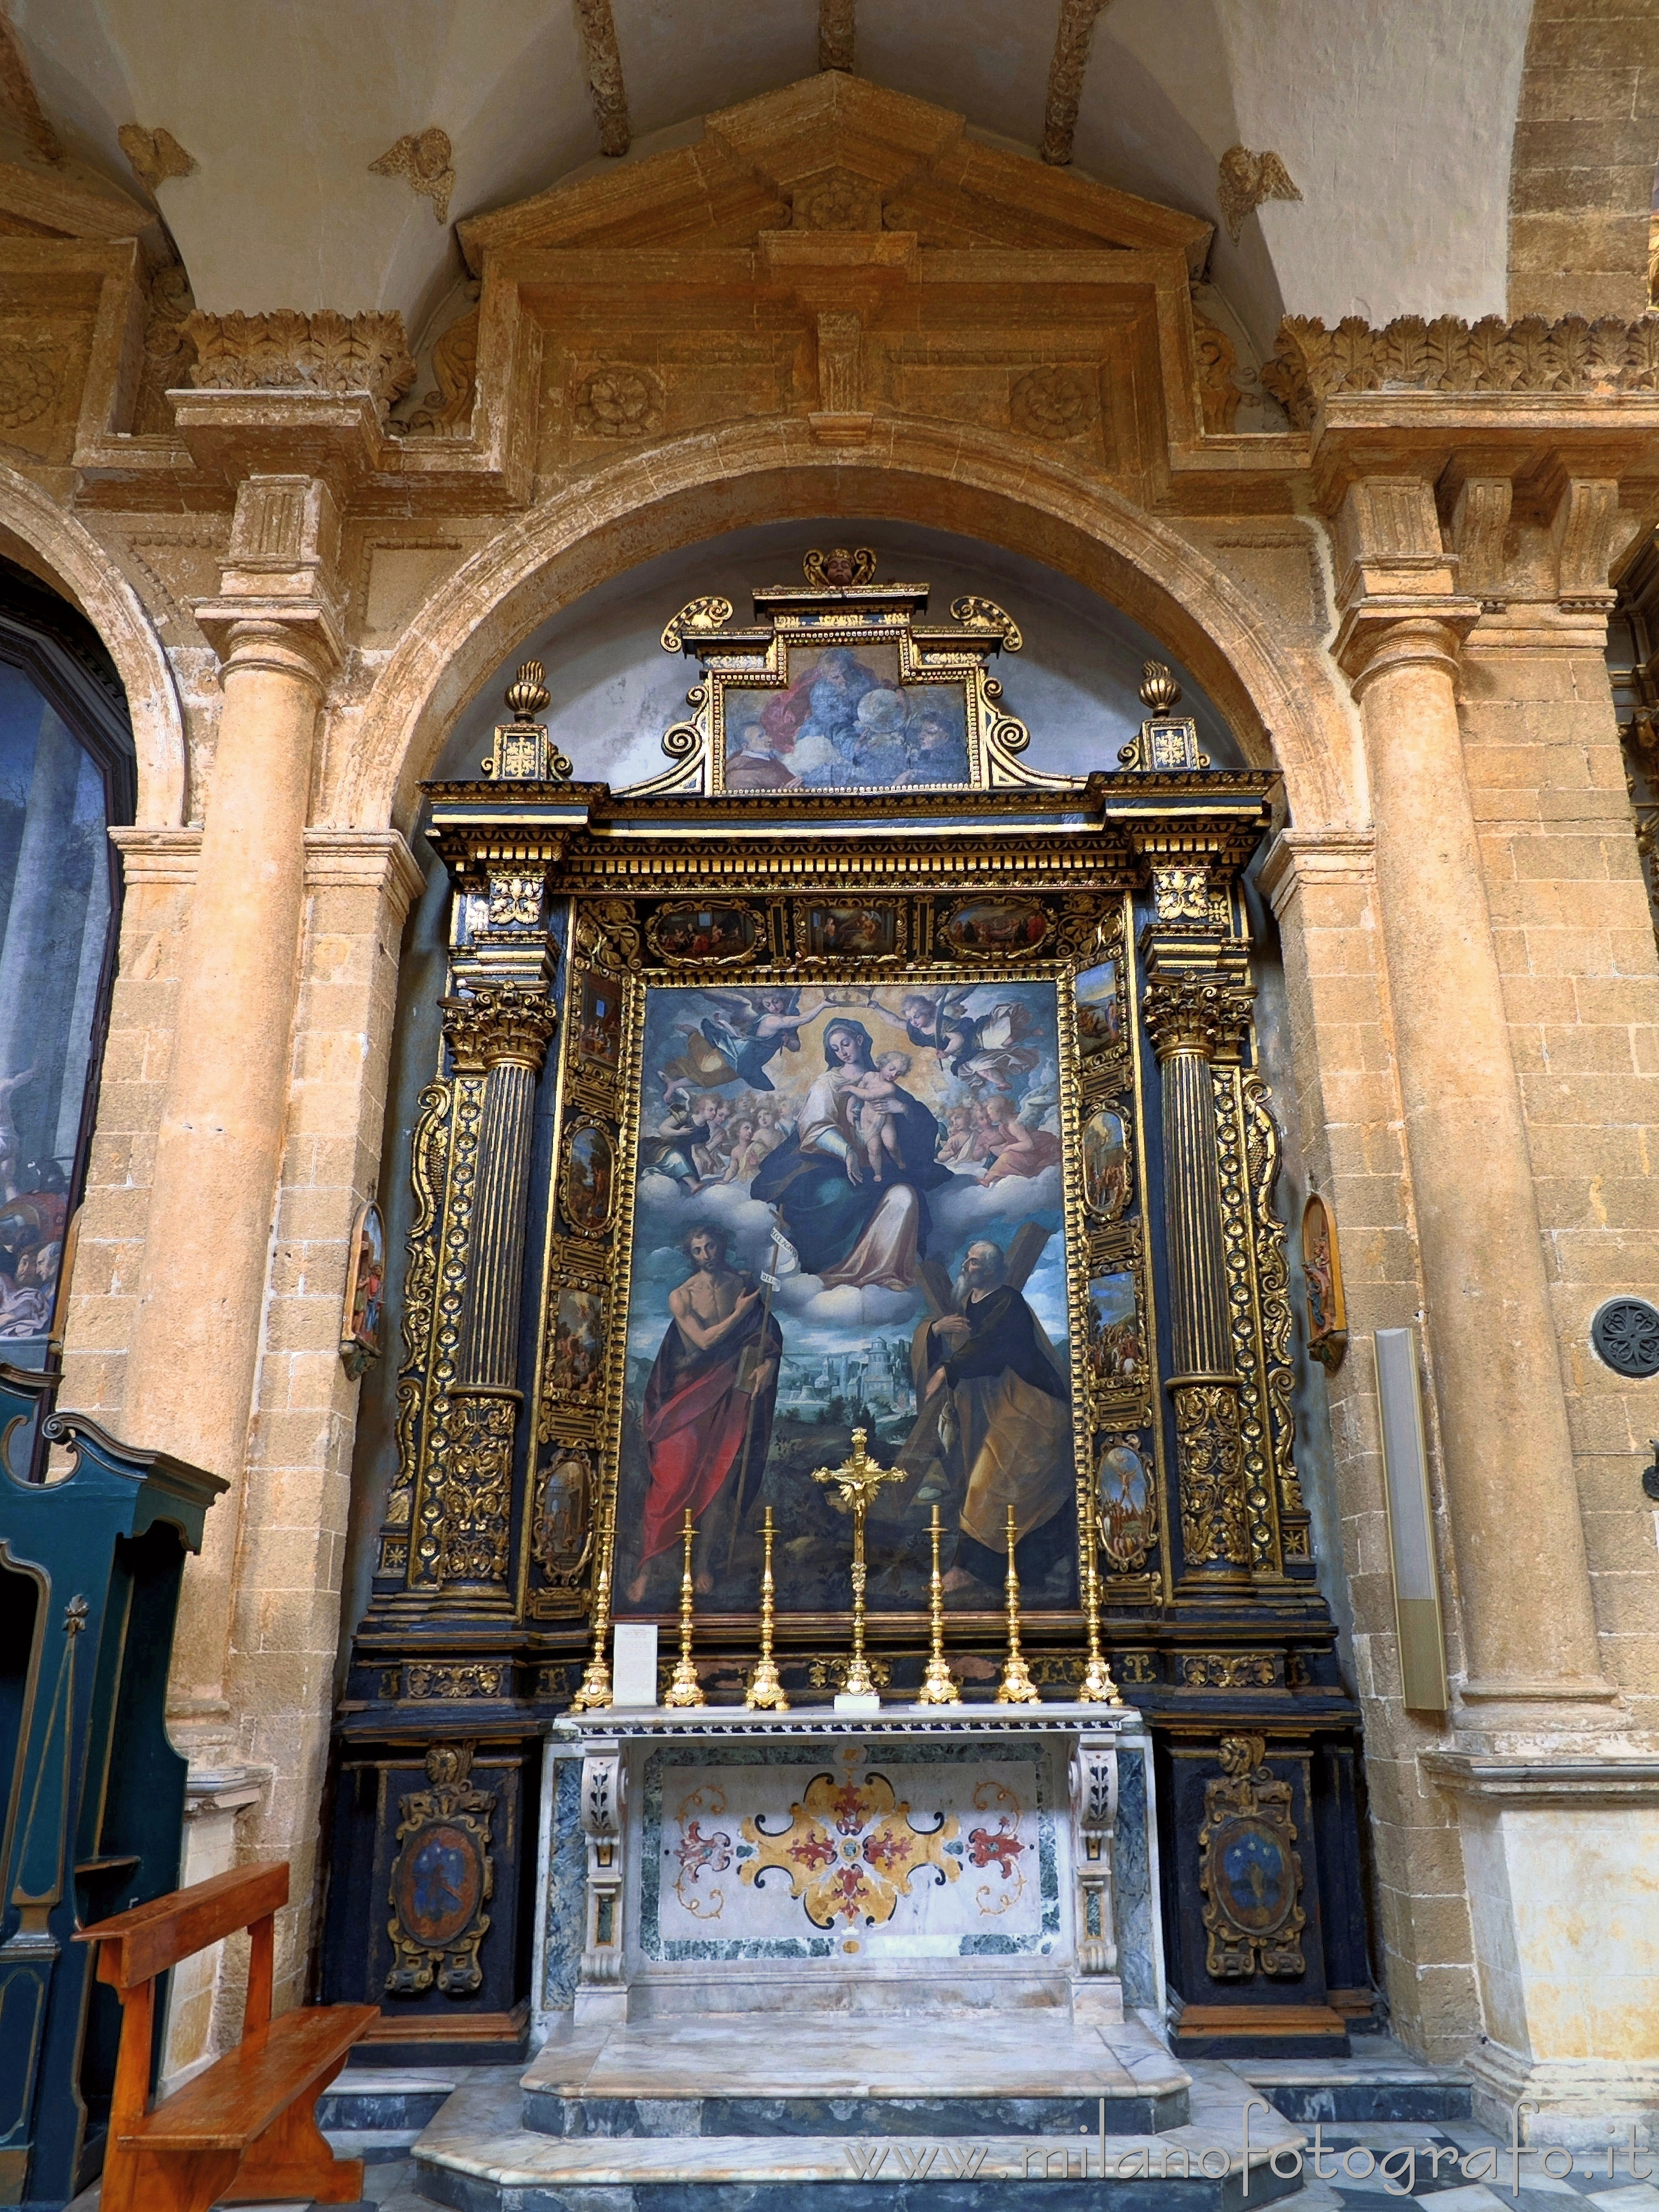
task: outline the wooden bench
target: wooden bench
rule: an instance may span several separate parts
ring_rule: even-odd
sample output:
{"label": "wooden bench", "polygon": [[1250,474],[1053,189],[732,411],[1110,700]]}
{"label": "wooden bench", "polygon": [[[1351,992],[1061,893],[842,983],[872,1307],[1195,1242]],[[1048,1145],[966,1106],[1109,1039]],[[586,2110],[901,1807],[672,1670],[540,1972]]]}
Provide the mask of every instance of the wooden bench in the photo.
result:
{"label": "wooden bench", "polygon": [[[237,1869],[97,1923],[76,1939],[99,1947],[97,1976],[114,1988],[124,2009],[103,2173],[101,2212],[204,2212],[217,2202],[298,2198],[334,2204],[362,2202],[362,2162],[337,2160],[315,2124],[315,2103],[379,2012],[368,2004],[300,2008],[272,2020],[274,1913],[289,1900],[289,1866],[279,1863]],[[149,2108],[156,1978],[187,1957],[246,1927],[251,1948],[242,2042],[152,2110]]]}

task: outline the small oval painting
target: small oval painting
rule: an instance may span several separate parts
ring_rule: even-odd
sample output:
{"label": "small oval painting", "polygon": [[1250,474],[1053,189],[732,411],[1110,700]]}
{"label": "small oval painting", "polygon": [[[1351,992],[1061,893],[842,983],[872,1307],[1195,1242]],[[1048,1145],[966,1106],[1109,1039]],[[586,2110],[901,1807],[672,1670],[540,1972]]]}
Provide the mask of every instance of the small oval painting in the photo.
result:
{"label": "small oval painting", "polygon": [[1114,1565],[1125,1567],[1140,1565],[1154,1536],[1151,1480],[1144,1454],[1126,1440],[1111,1444],[1103,1454],[1097,1474],[1098,1537],[1103,1552]]}
{"label": "small oval painting", "polygon": [[580,1567],[585,1557],[588,1524],[588,1502],[592,1487],[590,1462],[586,1452],[567,1449],[556,1454],[543,1475],[532,1528],[532,1549],[549,1577],[566,1577]]}
{"label": "small oval painting", "polygon": [[1283,1842],[1275,1832],[1261,1822],[1243,1820],[1229,1823],[1220,1842],[1219,1860],[1227,1888],[1231,1912],[1237,1925],[1255,1934],[1272,1933],[1283,1923],[1294,1900],[1294,1891]]}
{"label": "small oval painting", "polygon": [[568,1225],[579,1233],[599,1234],[608,1228],[611,1217],[615,1177],[615,1150],[610,1133],[598,1123],[586,1123],[573,1133],[567,1149],[563,1196],[565,1214]]}
{"label": "small oval painting", "polygon": [[1130,1201],[1131,1189],[1127,1128],[1123,1115],[1113,1109],[1103,1109],[1095,1113],[1084,1126],[1082,1144],[1085,1200],[1090,1211],[1102,1219],[1115,1220],[1122,1215]]}
{"label": "small oval painting", "polygon": [[1036,951],[1050,934],[1050,919],[1042,907],[1032,899],[1012,896],[988,896],[968,901],[954,908],[945,921],[942,935],[954,951],[970,956],[1015,957]]}
{"label": "small oval painting", "polygon": [[483,1894],[483,1870],[477,1839],[465,1830],[449,1823],[435,1823],[417,1836],[402,1856],[398,1871],[396,1901],[399,1917],[412,1939],[430,1949],[449,1947],[471,1921]]}

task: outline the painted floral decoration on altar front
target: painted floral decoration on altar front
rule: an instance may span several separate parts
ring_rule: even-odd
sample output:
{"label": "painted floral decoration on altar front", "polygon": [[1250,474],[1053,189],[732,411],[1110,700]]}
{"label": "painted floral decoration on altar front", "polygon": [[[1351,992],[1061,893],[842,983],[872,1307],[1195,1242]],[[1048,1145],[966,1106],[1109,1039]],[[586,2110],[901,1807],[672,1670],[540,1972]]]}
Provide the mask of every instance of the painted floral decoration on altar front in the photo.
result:
{"label": "painted floral decoration on altar front", "polygon": [[740,1868],[740,1881],[759,1886],[770,1870],[781,1870],[814,1926],[882,1925],[890,1919],[900,1898],[910,1895],[912,1878],[930,1869],[939,1887],[961,1878],[960,1858],[945,1854],[959,1831],[955,1816],[943,1816],[932,1830],[918,1830],[886,1778],[875,1773],[859,1782],[849,1773],[842,1780],[829,1772],[815,1777],[791,1812],[790,1826],[776,1834],[767,1832],[757,1819],[744,1818],[741,1831],[757,1853]]}

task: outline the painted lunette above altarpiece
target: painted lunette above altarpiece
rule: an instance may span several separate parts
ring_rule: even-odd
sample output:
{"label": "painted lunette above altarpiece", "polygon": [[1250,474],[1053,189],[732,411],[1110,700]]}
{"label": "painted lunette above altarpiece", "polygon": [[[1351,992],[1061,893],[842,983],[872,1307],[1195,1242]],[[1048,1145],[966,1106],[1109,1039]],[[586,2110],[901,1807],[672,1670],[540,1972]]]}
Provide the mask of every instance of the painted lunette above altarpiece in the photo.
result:
{"label": "painted lunette above altarpiece", "polygon": [[[513,1617],[556,1650],[580,1638],[602,1562],[618,1614],[671,1616],[683,1512],[696,1518],[699,1616],[735,1648],[754,1625],[763,1507],[775,1510],[780,1648],[844,1649],[849,1534],[813,1470],[842,1460],[854,1425],[902,1476],[883,1492],[868,1525],[872,1641],[913,1642],[926,1610],[930,1514],[941,1510],[953,1633],[982,1632],[1001,1603],[1006,1505],[1033,1634],[1075,1638],[1080,1546],[1097,1536],[1107,1611],[1308,1577],[1313,1568],[1293,1458],[1284,1233],[1271,1208],[1279,1138],[1254,1059],[1238,877],[1267,824],[1270,775],[1208,769],[1167,679],[1152,678],[1151,716],[1122,770],[1076,781],[1033,770],[987,667],[1019,632],[990,601],[958,599],[951,628],[927,626],[924,586],[884,586],[833,554],[799,587],[756,592],[756,626],[733,630],[727,601],[694,601],[663,637],[702,662],[664,776],[628,793],[562,781],[533,714],[544,693],[521,678],[482,781],[430,787],[431,830],[454,884],[448,1054],[417,1129],[397,1481],[380,1547],[379,1605],[416,1615]],[[532,1097],[553,1012],[557,1031],[540,1080],[548,1166],[536,1170]]]}

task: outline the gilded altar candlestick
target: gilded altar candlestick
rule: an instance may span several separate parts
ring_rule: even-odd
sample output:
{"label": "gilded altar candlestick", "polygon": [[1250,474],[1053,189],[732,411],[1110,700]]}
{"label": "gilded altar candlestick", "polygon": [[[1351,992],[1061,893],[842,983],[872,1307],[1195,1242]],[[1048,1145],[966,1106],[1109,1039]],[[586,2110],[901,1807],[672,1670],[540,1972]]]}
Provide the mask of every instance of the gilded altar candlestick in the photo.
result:
{"label": "gilded altar candlestick", "polygon": [[763,1569],[762,1583],[760,1657],[747,1686],[744,1700],[746,1708],[788,1711],[789,1701],[781,1682],[773,1656],[775,1608],[775,1585],[772,1563],[774,1535],[773,1510],[769,1505],[765,1508],[763,1528]]}
{"label": "gilded altar candlestick", "polygon": [[572,1710],[579,1711],[609,1708],[613,1703],[612,1681],[605,1649],[609,1633],[614,1531],[601,1548],[594,1588],[593,1611],[593,1650],[580,1685],[572,1701]]}
{"label": "gilded altar candlestick", "polygon": [[933,1504],[930,1531],[932,1558],[930,1584],[930,1657],[915,1703],[926,1705],[955,1705],[961,1702],[960,1691],[944,1656],[943,1641],[944,1621],[943,1589],[939,1563],[941,1530],[939,1507]]}
{"label": "gilded altar candlestick", "polygon": [[694,1592],[691,1550],[696,1534],[689,1507],[684,1512],[683,1531],[684,1562],[680,1600],[680,1651],[663,1704],[669,1707],[700,1707],[706,1702],[692,1658],[692,1636]]}
{"label": "gilded altar candlestick", "polygon": [[850,1505],[854,1517],[853,1595],[853,1646],[845,1683],[845,1695],[874,1697],[879,1692],[865,1654],[866,1569],[865,1543],[865,1518],[868,1505],[884,1482],[902,1479],[902,1470],[883,1468],[866,1455],[866,1433],[861,1427],[853,1431],[851,1455],[840,1468],[814,1470],[814,1480],[836,1484],[843,1504]]}
{"label": "gilded altar candlestick", "polygon": [[1079,1702],[1121,1706],[1122,1701],[1101,1649],[1099,1617],[1098,1554],[1099,1531],[1097,1503],[1087,1514],[1086,1534],[1088,1555],[1085,1583],[1085,1606],[1089,1658],[1078,1692]]}
{"label": "gilded altar candlestick", "polygon": [[1019,1588],[1015,1562],[1016,1528],[1014,1507],[1007,1507],[1006,1526],[1007,1550],[1006,1607],[1007,1653],[995,1700],[1000,1704],[1028,1704],[1042,1702],[1021,1651]]}

